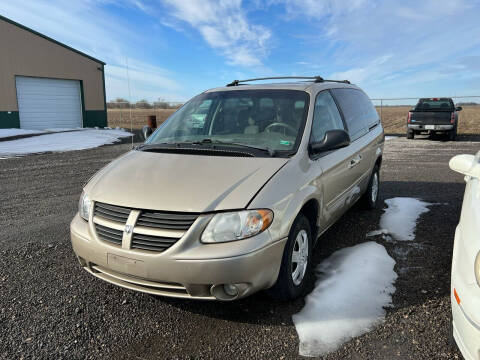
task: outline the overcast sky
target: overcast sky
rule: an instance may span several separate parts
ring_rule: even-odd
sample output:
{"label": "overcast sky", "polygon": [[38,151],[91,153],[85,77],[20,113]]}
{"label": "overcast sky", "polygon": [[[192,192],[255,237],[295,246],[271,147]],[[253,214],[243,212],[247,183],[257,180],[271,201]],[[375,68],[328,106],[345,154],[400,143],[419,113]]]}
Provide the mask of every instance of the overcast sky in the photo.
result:
{"label": "overcast sky", "polygon": [[126,75],[126,62],[129,66],[132,99],[183,101],[208,88],[224,85],[234,79],[264,76],[295,75],[320,75],[327,78],[348,79],[362,87],[372,98],[469,95],[480,95],[480,0],[379,1],[363,0],[272,0],[268,1],[214,0],[88,0],[84,1],[42,0],[0,0],[0,14],[106,62],[107,100],[129,96]]}

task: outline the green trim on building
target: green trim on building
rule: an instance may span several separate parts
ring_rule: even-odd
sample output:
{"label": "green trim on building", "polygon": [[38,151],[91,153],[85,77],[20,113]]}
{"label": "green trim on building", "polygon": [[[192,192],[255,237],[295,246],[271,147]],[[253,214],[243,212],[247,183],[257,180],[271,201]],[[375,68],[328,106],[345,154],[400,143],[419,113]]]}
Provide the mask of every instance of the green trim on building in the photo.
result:
{"label": "green trim on building", "polygon": [[107,111],[106,96],[105,76],[105,63],[104,65],[103,63],[101,72],[102,70],[103,87],[104,105],[104,110]]}
{"label": "green trim on building", "polygon": [[107,125],[107,114],[105,110],[86,110],[84,113],[83,126],[86,127],[106,127]]}
{"label": "green trim on building", "polygon": [[47,40],[63,47],[69,50],[81,55],[94,61],[100,64],[105,65],[105,63],[104,62],[84,53],[69,46],[51,38],[36,31],[23,25],[16,22],[1,15],[0,16],[0,20],[3,20],[11,24],[21,28],[25,30],[43,38]]}
{"label": "green trim on building", "polygon": [[[87,128],[88,127],[107,127],[107,115],[106,110],[87,110],[85,109],[84,94],[83,82],[84,81],[80,80],[80,84],[81,100],[82,107],[83,127]],[[105,108],[106,109],[106,105]]]}
{"label": "green trim on building", "polygon": [[79,81],[80,85],[81,105],[82,109],[82,127],[85,127],[86,112],[84,100],[84,95],[83,80],[81,80]]}
{"label": "green trim on building", "polygon": [[0,128],[20,128],[20,124],[19,113],[18,111],[0,111]]}

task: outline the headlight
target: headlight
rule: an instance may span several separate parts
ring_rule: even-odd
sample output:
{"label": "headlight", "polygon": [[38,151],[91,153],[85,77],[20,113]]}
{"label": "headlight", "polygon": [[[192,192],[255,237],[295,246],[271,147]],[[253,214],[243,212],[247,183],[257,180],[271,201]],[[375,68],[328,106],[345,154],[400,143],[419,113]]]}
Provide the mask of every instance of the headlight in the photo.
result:
{"label": "headlight", "polygon": [[264,231],[271,223],[273,219],[273,211],[266,209],[259,210],[248,210],[236,212],[222,213],[216,214],[210,221],[203,233],[201,239],[202,243],[212,243],[225,242],[244,239],[258,234]]}
{"label": "headlight", "polygon": [[84,193],[82,193],[82,194],[79,201],[79,213],[81,217],[87,221],[89,220],[90,210],[91,202],[88,196]]}
{"label": "headlight", "polygon": [[475,275],[477,282],[477,283],[480,287],[480,252],[479,252],[476,257],[475,264]]}

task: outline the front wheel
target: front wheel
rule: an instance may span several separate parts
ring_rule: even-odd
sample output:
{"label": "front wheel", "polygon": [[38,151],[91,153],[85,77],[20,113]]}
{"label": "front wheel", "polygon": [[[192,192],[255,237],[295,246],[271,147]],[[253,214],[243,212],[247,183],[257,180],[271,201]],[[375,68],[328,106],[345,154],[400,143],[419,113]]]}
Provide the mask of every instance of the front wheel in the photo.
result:
{"label": "front wheel", "polygon": [[303,293],[309,273],[312,248],[312,234],[310,224],[307,218],[303,214],[299,214],[292,225],[282,258],[281,266],[278,278],[274,286],[268,290],[270,294],[273,298],[282,301],[288,301],[296,299]]}
{"label": "front wheel", "polygon": [[370,178],[366,192],[362,195],[361,201],[366,209],[374,209],[377,207],[378,199],[378,195],[380,186],[380,182],[379,169],[378,165],[375,165]]}

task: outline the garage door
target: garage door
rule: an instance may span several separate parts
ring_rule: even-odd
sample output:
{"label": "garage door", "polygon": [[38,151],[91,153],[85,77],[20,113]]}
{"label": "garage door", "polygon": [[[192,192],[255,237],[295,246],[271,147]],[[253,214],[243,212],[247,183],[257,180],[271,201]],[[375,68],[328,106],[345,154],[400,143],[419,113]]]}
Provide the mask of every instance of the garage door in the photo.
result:
{"label": "garage door", "polygon": [[17,96],[21,128],[31,129],[71,128],[82,127],[82,106],[81,99],[80,82],[76,80],[66,80],[17,76],[16,80]]}

